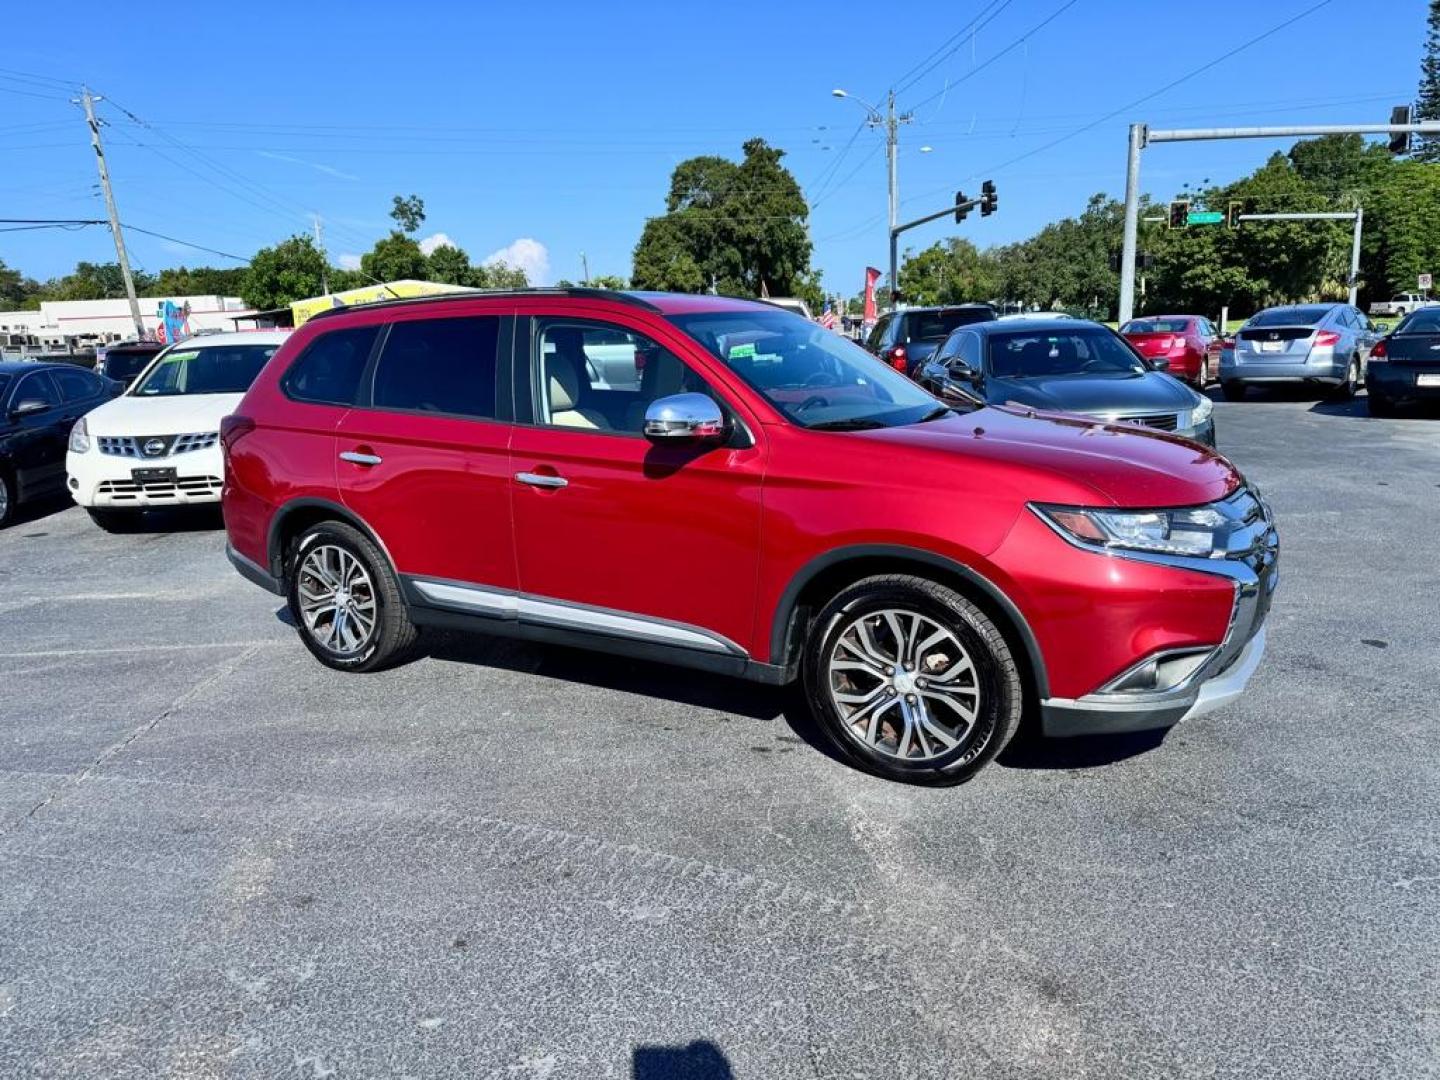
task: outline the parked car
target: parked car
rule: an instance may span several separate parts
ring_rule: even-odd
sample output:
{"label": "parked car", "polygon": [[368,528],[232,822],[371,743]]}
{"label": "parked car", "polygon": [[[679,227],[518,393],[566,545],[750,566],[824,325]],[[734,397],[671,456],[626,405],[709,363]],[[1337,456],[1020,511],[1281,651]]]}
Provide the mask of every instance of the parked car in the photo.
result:
{"label": "parked car", "polygon": [[152,359],[166,347],[162,343],[151,341],[130,341],[97,348],[95,370],[99,374],[119,382],[128,387]]}
{"label": "parked car", "polygon": [[1147,359],[1166,358],[1170,375],[1188,382],[1198,389],[1204,389],[1219,366],[1223,347],[1221,334],[1206,317],[1192,315],[1162,315],[1131,319],[1119,331]]}
{"label": "parked car", "polygon": [[17,361],[0,363],[0,528],[10,522],[21,503],[65,490],[66,440],[73,424],[86,413],[108,401],[123,390],[120,384],[71,365]]}
{"label": "parked car", "polygon": [[1025,320],[1046,320],[1069,319],[1075,317],[1068,313],[1060,311],[1037,311],[1020,311],[1007,313],[999,316],[1000,320],[1012,321]]}
{"label": "parked car", "polygon": [[1385,329],[1348,304],[1330,303],[1273,307],[1255,314],[1236,332],[1234,349],[1221,357],[1220,375],[1222,390],[1228,400],[1242,400],[1251,385],[1299,384],[1322,387],[1332,398],[1347,399],[1364,383],[1368,353]]}
{"label": "parked car", "polygon": [[74,422],[64,460],[70,494],[102,528],[117,529],[145,509],[219,502],[224,465],[218,443],[221,418],[233,410],[254,378],[290,331],[220,333],[181,341],[157,354],[122,396]]}
{"label": "parked car", "polygon": [[1069,318],[1058,320],[999,320],[963,328],[953,333],[920,372],[919,383],[946,401],[1004,405],[1089,416],[1106,423],[1137,425],[1181,435],[1212,446],[1216,444],[1212,401],[1164,373],[1167,357],[1145,358],[1130,342],[1102,324]]}
{"label": "parked car", "polygon": [[1432,300],[1422,293],[1403,293],[1387,301],[1380,301],[1370,304],[1369,315],[1403,316],[1426,307],[1440,306],[1440,301]]}
{"label": "parked car", "polygon": [[[990,407],[961,415],[841,337],[767,304],[727,298],[574,290],[445,296],[374,304],[316,315],[283,344],[222,428],[228,555],[241,575],[286,599],[302,642],[324,666],[371,672],[412,656],[421,627],[441,625],[595,648],[777,684],[799,679],[819,727],[853,761],[888,778],[937,783],[963,780],[996,756],[1026,714],[1053,736],[1166,727],[1235,699],[1260,661],[1278,548],[1268,508],[1235,468],[1209,449],[1146,429]],[[651,346],[640,388],[621,392],[594,387],[568,330],[630,334]],[[595,552],[627,555],[598,569]]]}
{"label": "parked car", "polygon": [[866,348],[895,369],[912,376],[941,343],[959,326],[995,319],[995,311],[989,304],[971,303],[942,307],[909,308],[885,314],[877,321],[866,342]]}
{"label": "parked car", "polygon": [[1370,354],[1367,383],[1367,398],[1369,413],[1374,416],[1391,416],[1402,407],[1440,399],[1440,306],[1419,309],[1408,316],[1386,337],[1377,342]]}

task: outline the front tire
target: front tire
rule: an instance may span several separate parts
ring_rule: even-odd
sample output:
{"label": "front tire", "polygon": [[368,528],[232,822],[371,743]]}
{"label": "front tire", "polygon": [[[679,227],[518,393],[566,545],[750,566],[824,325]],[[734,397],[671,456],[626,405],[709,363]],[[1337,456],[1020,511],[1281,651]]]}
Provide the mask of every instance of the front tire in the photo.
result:
{"label": "front tire", "polygon": [[363,533],[341,522],[327,521],[308,528],[297,540],[287,561],[286,587],[289,609],[303,643],[321,663],[338,671],[373,672],[401,663],[412,655],[420,634],[408,615],[398,581],[382,553]]}
{"label": "front tire", "polygon": [[803,665],[807,704],[822,730],[846,758],[874,774],[899,782],[939,785],[963,783],[989,763],[1013,737],[1022,717],[1023,693],[1017,663],[1002,633],[987,615],[954,590],[926,579],[904,575],[885,575],[865,579],[841,591],[819,612],[807,640]]}

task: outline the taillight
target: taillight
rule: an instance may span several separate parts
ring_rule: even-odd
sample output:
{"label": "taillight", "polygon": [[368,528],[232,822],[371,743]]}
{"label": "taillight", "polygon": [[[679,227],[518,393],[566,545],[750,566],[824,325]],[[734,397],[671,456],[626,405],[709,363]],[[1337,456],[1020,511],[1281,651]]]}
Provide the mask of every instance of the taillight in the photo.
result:
{"label": "taillight", "polygon": [[1234,336],[1226,336],[1221,339],[1221,343],[1222,349],[1234,349],[1236,344],[1236,340]]}
{"label": "taillight", "polygon": [[1380,339],[1373,347],[1369,355],[1371,359],[1384,358],[1388,356],[1388,339]]}
{"label": "taillight", "polygon": [[903,346],[895,346],[892,350],[890,358],[890,362],[891,366],[902,373],[907,370],[906,359],[906,353]]}
{"label": "taillight", "polygon": [[1314,347],[1322,348],[1335,346],[1339,341],[1341,336],[1338,332],[1328,331],[1317,332],[1314,343]]}
{"label": "taillight", "polygon": [[256,424],[251,418],[239,415],[228,415],[221,419],[219,437],[223,454],[227,457],[233,449],[235,443],[242,437],[256,428]]}

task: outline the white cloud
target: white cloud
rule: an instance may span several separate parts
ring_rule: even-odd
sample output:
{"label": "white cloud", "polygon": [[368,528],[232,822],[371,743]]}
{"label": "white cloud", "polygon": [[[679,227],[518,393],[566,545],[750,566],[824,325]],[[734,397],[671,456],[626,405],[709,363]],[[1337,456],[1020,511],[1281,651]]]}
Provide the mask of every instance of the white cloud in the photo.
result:
{"label": "white cloud", "polygon": [[358,270],[361,266],[361,256],[357,254],[340,254],[337,260],[338,265],[343,269],[350,270]]}
{"label": "white cloud", "polygon": [[450,246],[459,247],[445,232],[438,232],[419,241],[419,246],[423,254],[429,256],[437,248],[443,246]]}
{"label": "white cloud", "polygon": [[509,266],[524,269],[530,284],[535,285],[542,285],[547,282],[549,270],[548,250],[543,244],[531,238],[519,238],[507,246],[492,253],[482,261],[483,266],[501,262]]}

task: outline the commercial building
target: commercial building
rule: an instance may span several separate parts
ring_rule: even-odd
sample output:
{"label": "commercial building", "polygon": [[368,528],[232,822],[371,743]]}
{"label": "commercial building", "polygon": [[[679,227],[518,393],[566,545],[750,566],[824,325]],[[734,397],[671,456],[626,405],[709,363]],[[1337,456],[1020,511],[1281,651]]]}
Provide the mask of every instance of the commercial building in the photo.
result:
{"label": "commercial building", "polygon": [[[116,341],[134,339],[135,329],[128,301],[124,299],[70,301],[45,301],[34,311],[0,311],[0,347],[8,354],[84,351]],[[239,297],[209,296],[143,297],[138,301],[147,338],[168,340],[175,328],[184,328],[190,334],[235,329],[235,319],[253,313]],[[166,332],[167,320],[172,332]]]}

